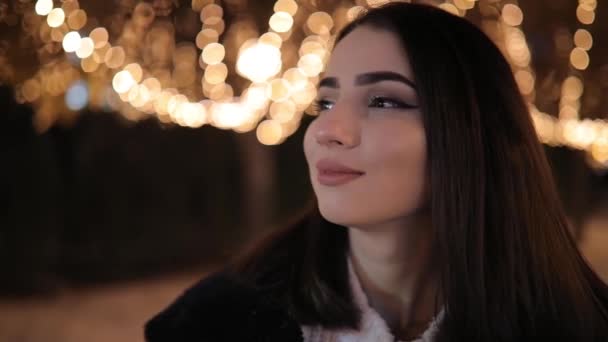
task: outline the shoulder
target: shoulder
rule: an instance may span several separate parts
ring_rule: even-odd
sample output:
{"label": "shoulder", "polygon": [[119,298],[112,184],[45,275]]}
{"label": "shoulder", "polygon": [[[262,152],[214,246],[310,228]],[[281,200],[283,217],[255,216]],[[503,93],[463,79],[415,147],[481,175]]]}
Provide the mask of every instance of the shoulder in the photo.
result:
{"label": "shoulder", "polygon": [[147,342],[160,342],[177,341],[181,342],[216,341],[250,341],[254,342],[291,341],[302,341],[302,334],[299,324],[288,314],[286,309],[277,301],[273,297],[271,293],[261,291],[240,281],[235,277],[224,272],[217,272],[203,279],[187,290],[170,305],[147,322],[145,326],[145,336]]}

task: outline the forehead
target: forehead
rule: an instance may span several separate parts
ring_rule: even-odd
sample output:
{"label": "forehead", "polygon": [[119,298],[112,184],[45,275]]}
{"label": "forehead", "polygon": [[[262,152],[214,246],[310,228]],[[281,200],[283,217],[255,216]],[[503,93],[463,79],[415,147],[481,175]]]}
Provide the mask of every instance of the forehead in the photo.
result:
{"label": "forehead", "polygon": [[397,72],[413,80],[413,75],[406,51],[401,42],[396,34],[387,30],[374,28],[369,26],[360,26],[355,29],[345,37],[335,46],[329,63],[326,69],[325,76],[331,76],[339,78],[354,78],[354,75],[370,71],[376,71],[380,70]]}

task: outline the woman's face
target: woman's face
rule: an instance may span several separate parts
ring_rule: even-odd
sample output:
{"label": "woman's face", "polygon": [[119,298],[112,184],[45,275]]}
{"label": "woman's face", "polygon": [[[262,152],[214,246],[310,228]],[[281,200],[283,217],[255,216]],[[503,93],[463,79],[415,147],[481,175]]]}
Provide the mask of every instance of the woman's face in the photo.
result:
{"label": "woman's face", "polygon": [[412,72],[406,53],[396,35],[388,31],[362,26],[355,29],[336,45],[325,73],[319,84],[317,103],[319,115],[310,125],[304,138],[304,149],[309,168],[311,180],[318,202],[321,214],[330,222],[351,227],[361,227],[404,220],[424,207],[428,201],[426,139]]}

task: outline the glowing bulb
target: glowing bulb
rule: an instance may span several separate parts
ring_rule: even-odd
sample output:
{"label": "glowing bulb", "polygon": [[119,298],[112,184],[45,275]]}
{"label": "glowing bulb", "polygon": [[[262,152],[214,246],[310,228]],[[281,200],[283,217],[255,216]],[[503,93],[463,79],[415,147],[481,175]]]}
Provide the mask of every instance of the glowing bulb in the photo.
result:
{"label": "glowing bulb", "polygon": [[282,102],[275,102],[270,106],[269,113],[271,117],[281,123],[285,123],[288,122],[294,118],[296,111],[296,106],[294,102],[289,100]]}
{"label": "glowing bulb", "polygon": [[573,66],[577,69],[581,70],[585,70],[588,67],[589,63],[589,55],[584,49],[577,47],[572,50],[572,51],[570,55],[570,61]]}
{"label": "glowing bulb", "polygon": [[359,16],[365,12],[365,8],[361,6],[352,6],[346,13],[347,19],[349,22],[354,20],[359,17]]}
{"label": "glowing bulb", "polygon": [[143,76],[143,71],[141,67],[138,63],[131,63],[127,65],[126,65],[123,70],[127,71],[132,77],[135,82],[138,83],[140,82]]}
{"label": "glowing bulb", "polygon": [[100,48],[104,46],[108,43],[109,36],[108,32],[105,28],[101,27],[97,27],[90,32],[89,37],[94,41],[96,49]]}
{"label": "glowing bulb", "polygon": [[333,26],[333,20],[329,14],[325,12],[320,11],[318,12],[312,13],[309,17],[307,21],[307,25],[310,30],[316,34],[323,35],[329,34],[329,33]]}
{"label": "glowing bulb", "polygon": [[502,18],[504,22],[508,25],[513,26],[518,26],[522,24],[523,18],[523,13],[518,5],[510,4],[505,4],[502,9]]}
{"label": "glowing bulb", "polygon": [[576,46],[581,48],[585,50],[590,50],[593,44],[593,39],[589,31],[585,29],[578,29],[575,34],[574,37],[574,42]]}
{"label": "glowing bulb", "polygon": [[286,100],[290,96],[289,84],[286,80],[282,79],[275,79],[270,82],[267,87],[266,92],[266,97],[274,101],[278,102]]}
{"label": "glowing bulb", "polygon": [[283,137],[283,130],[281,125],[278,121],[274,120],[265,120],[259,124],[256,130],[256,134],[257,138],[262,144],[267,145],[275,145],[279,143]]}
{"label": "glowing bulb", "polygon": [[323,69],[323,63],[321,59],[318,55],[314,54],[307,54],[302,56],[298,62],[298,67],[306,76],[311,77],[317,76]]}
{"label": "glowing bulb", "polygon": [[205,69],[204,75],[204,79],[209,83],[214,85],[219,84],[224,82],[227,76],[228,72],[227,66],[223,62],[218,64],[210,65]]}
{"label": "glowing bulb", "polygon": [[65,18],[65,14],[62,8],[53,8],[49,13],[47,17],[47,24],[51,27],[55,28],[61,26],[64,22]]}
{"label": "glowing bulb", "polygon": [[113,78],[112,84],[115,91],[120,94],[128,92],[136,83],[131,74],[128,71],[124,70],[115,74]]}
{"label": "glowing bulb", "polygon": [[78,9],[73,11],[68,15],[67,22],[68,26],[73,30],[78,30],[85,26],[87,21],[87,19],[86,12],[80,9]]}
{"label": "glowing bulb", "polygon": [[107,67],[114,69],[120,67],[124,63],[125,57],[125,53],[123,48],[119,46],[118,46],[108,49],[104,57],[104,61]]}
{"label": "glowing bulb", "polygon": [[261,43],[255,43],[250,45],[241,52],[237,61],[237,72],[241,75],[256,83],[263,82],[280,72],[282,64],[280,50],[274,46]]}
{"label": "glowing bulb", "polygon": [[454,15],[459,16],[460,14],[460,13],[457,7],[454,5],[450,3],[443,3],[439,5],[439,9],[440,8]]}
{"label": "glowing bulb", "polygon": [[204,47],[208,44],[219,41],[218,40],[219,36],[218,32],[212,29],[207,28],[202,30],[197,34],[196,39],[196,44],[199,49],[204,49]]}
{"label": "glowing bulb", "polygon": [[218,43],[211,43],[204,47],[202,54],[202,59],[206,64],[211,65],[221,63],[225,56],[225,49],[223,45]]}
{"label": "glowing bulb", "polygon": [[289,14],[289,15],[293,17],[296,13],[298,8],[296,1],[292,0],[278,0],[275,4],[273,10],[274,8],[274,12],[285,12]]}
{"label": "glowing bulb", "polygon": [[88,37],[87,37],[80,39],[80,46],[76,51],[76,55],[80,58],[86,58],[92,55],[92,54],[94,50],[94,43],[92,39]]}
{"label": "glowing bulb", "polygon": [[45,16],[49,14],[52,11],[53,7],[53,1],[51,0],[39,0],[36,2],[35,9],[36,13],[41,16]]}
{"label": "glowing bulb", "polygon": [[63,48],[66,52],[74,52],[80,48],[81,42],[81,37],[79,33],[75,31],[70,31],[72,32],[69,32],[64,36],[62,44]]}
{"label": "glowing bulb", "polygon": [[276,12],[270,17],[269,24],[272,29],[277,32],[286,32],[290,30],[293,24],[293,17],[286,12]]}
{"label": "glowing bulb", "polygon": [[593,23],[595,19],[595,11],[591,10],[590,11],[588,7],[581,5],[580,4],[577,8],[576,13],[577,18],[581,23],[586,24],[588,25]]}
{"label": "glowing bulb", "polygon": [[268,32],[259,37],[259,41],[260,43],[269,45],[274,46],[277,48],[280,48],[282,44],[282,40],[280,36],[277,33],[273,32]]}

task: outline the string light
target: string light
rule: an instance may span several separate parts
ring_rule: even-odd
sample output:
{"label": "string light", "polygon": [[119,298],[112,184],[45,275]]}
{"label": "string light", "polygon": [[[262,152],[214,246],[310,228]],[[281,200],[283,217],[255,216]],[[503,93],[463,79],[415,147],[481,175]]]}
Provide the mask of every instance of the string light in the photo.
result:
{"label": "string light", "polygon": [[[269,31],[252,40],[241,42],[235,62],[236,72],[251,81],[239,97],[233,99],[235,89],[226,82],[229,72],[225,59],[228,52],[218,38],[225,32],[224,9],[212,0],[192,0],[192,9],[199,12],[202,28],[191,46],[201,50],[198,64],[189,47],[175,47],[172,72],[163,67],[170,59],[174,39],[170,35],[171,31],[155,24],[155,17],[164,13],[145,2],[136,5],[131,19],[115,47],[110,44],[108,31],[100,26],[81,37],[77,30],[81,30],[89,22],[86,12],[78,7],[78,1],[67,1],[57,8],[53,8],[53,0],[38,0],[34,6],[36,14],[46,17],[46,23],[40,27],[41,40],[61,42],[61,47],[67,52],[74,52],[84,72],[101,76],[95,71],[113,69],[112,88],[125,103],[115,108],[125,109],[130,117],[138,117],[129,106],[133,106],[144,112],[155,112],[161,121],[171,120],[181,125],[198,128],[203,124],[216,124],[221,128],[249,131],[257,126],[256,135],[267,144],[278,144],[297,129],[302,113],[310,104],[316,95],[316,83],[327,62],[331,45],[331,34],[337,24],[329,13],[318,11],[304,15],[304,30],[307,35],[299,44],[296,65],[284,68],[282,49],[293,49],[293,43],[283,44],[290,38],[296,23],[294,19],[300,8],[294,0],[277,0],[273,7],[274,13],[269,19]],[[560,105],[560,121],[533,106],[535,91],[535,75],[530,66],[531,55],[521,25],[525,15],[515,0],[501,7],[500,18],[508,57],[514,67],[514,75],[520,90],[530,103],[531,113],[541,139],[545,142],[586,149],[595,156],[605,156],[607,123],[600,120],[591,121],[579,120],[580,99],[584,91],[581,78],[573,73],[563,81]],[[20,87],[20,96],[27,101],[39,101],[41,93],[62,94],[75,77],[73,71],[70,77],[61,77],[58,71],[51,77],[41,77],[42,82],[29,81]],[[569,40],[567,50],[573,70],[585,70],[589,64],[588,51],[593,47],[593,37],[587,28],[580,27]],[[575,13],[581,25],[591,25],[595,20],[596,0],[580,0]],[[440,8],[462,17],[477,4],[475,0],[453,0],[438,4]],[[138,39],[145,30],[152,39],[144,43],[144,64],[131,63],[123,68],[123,64],[136,58],[129,43]],[[188,99],[197,95],[192,92],[196,65],[204,69],[200,87],[208,100],[207,105],[197,105]],[[344,10],[342,15],[348,21],[352,20],[364,10],[363,1],[358,1],[356,5]],[[372,8],[388,1],[367,0],[365,5]],[[237,109],[243,110],[241,115],[229,114]],[[151,70],[143,70],[143,64],[149,65]],[[183,94],[171,87],[180,87]],[[147,78],[141,83],[144,73]]]}

